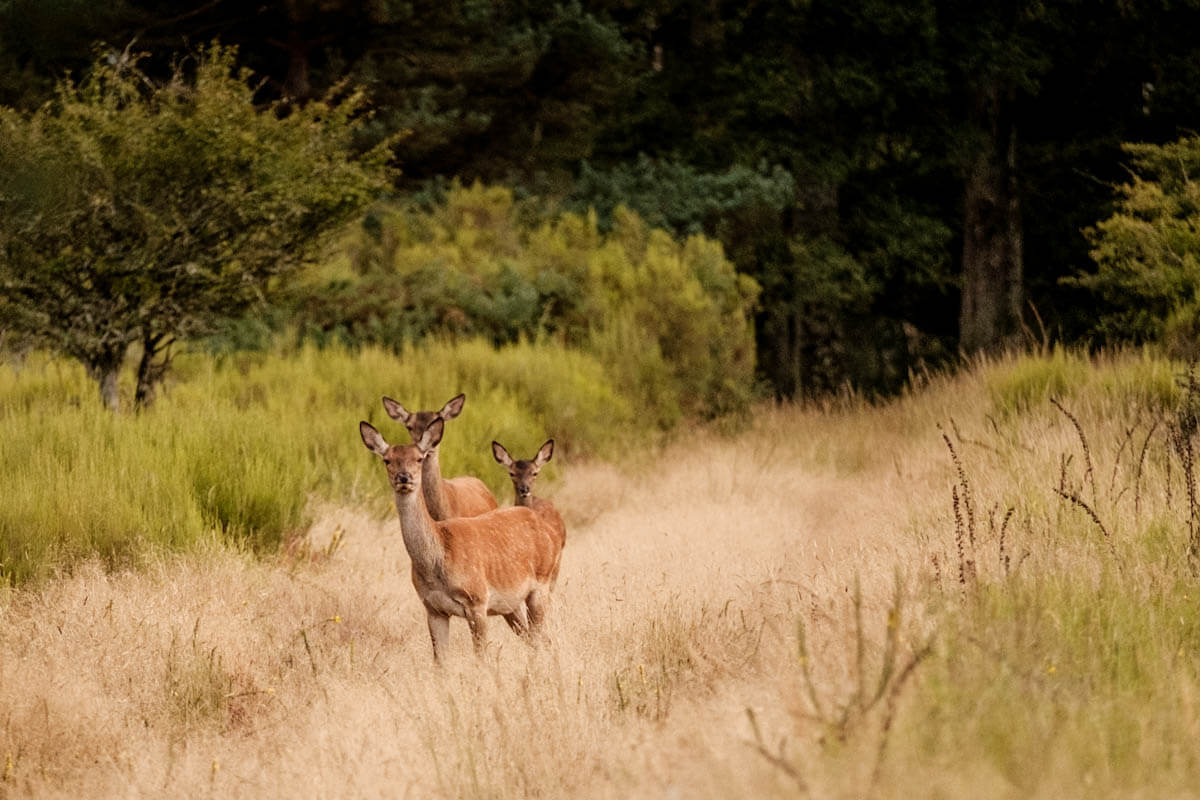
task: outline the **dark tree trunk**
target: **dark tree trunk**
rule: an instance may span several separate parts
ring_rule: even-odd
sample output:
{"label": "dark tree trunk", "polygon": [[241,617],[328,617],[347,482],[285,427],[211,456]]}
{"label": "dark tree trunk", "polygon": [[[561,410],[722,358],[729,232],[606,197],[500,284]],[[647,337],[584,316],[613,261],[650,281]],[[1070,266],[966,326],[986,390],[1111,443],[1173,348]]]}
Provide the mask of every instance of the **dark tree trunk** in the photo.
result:
{"label": "dark tree trunk", "polygon": [[143,351],[138,364],[134,403],[136,409],[140,410],[149,407],[154,401],[159,386],[170,366],[170,340],[162,335],[146,336],[143,342]]}
{"label": "dark tree trunk", "polygon": [[311,86],[309,74],[311,45],[302,30],[306,19],[295,0],[288,0],[284,4],[288,25],[287,37],[285,41],[269,40],[272,44],[284,50],[288,57],[288,68],[283,83],[283,96],[290,101],[300,103],[305,102],[311,93]]}
{"label": "dark tree trunk", "polygon": [[971,111],[972,121],[979,135],[978,144],[965,172],[964,236],[960,328],[960,346],[965,352],[996,351],[1019,343],[1023,297],[1022,229],[1016,171],[1016,138],[1013,90],[991,83],[976,88]]}
{"label": "dark tree trunk", "polygon": [[298,29],[294,28],[290,32],[285,47],[288,54],[289,64],[283,87],[285,97],[289,100],[301,103],[307,99],[311,92],[311,85],[309,75],[309,54],[310,46]]}

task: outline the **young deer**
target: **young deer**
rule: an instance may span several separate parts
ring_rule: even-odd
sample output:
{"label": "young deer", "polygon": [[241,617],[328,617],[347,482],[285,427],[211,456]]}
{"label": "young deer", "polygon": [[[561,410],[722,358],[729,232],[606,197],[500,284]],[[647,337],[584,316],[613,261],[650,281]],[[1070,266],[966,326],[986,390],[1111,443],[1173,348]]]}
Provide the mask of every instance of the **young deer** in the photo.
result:
{"label": "young deer", "polygon": [[448,642],[450,615],[467,619],[477,653],[486,645],[486,617],[490,614],[502,615],[516,633],[540,632],[545,617],[553,574],[557,568],[559,549],[555,531],[532,509],[516,506],[497,509],[482,515],[437,521],[429,514],[422,496],[423,464],[434,451],[444,432],[444,419],[431,421],[414,445],[390,446],[372,425],[360,421],[360,434],[366,447],[384,460],[394,493],[404,541],[412,562],[412,582],[426,609],[435,660],[441,660]]}
{"label": "young deer", "polygon": [[507,470],[513,483],[515,495],[515,505],[531,508],[547,523],[554,532],[558,553],[556,557],[551,584],[552,588],[557,578],[562,550],[565,544],[566,534],[565,524],[554,506],[550,501],[532,496],[533,483],[542,468],[552,457],[555,440],[549,439],[541,446],[532,460],[514,460],[503,446],[495,441],[491,442],[494,459]]}
{"label": "young deer", "polygon": [[[462,476],[447,480],[442,477],[436,444],[423,463],[422,474],[425,501],[429,511],[435,520],[480,515],[498,507],[497,501],[485,484],[473,476]],[[435,420],[441,419],[444,423],[456,417],[461,413],[466,398],[463,393],[448,401],[439,411],[409,412],[398,402],[385,395],[382,400],[385,410],[390,417],[404,425],[415,444]]]}

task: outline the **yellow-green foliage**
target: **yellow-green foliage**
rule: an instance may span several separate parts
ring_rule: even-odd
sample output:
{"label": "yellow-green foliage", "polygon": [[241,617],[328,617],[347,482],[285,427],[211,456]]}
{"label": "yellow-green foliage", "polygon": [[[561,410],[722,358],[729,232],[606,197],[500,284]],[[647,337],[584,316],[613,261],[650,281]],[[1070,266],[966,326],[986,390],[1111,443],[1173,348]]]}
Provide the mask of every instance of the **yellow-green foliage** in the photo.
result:
{"label": "yellow-green foliage", "polygon": [[663,231],[650,229],[632,212],[618,209],[611,233],[601,233],[594,215],[563,214],[531,220],[508,188],[476,186],[452,188],[444,204],[428,212],[380,209],[358,238],[348,244],[351,266],[334,263],[315,273],[297,303],[299,323],[305,335],[389,344],[430,334],[483,335],[496,342],[547,335],[597,356],[625,393],[664,400],[656,421],[667,426],[682,414],[711,415],[743,407],[753,394],[754,350],[750,312],[759,290],[753,279],[737,274],[717,242],[698,235],[679,242]]}
{"label": "yellow-green foliage", "polygon": [[22,368],[0,367],[0,487],[0,574],[20,582],[95,553],[111,564],[131,563],[150,550],[185,548],[214,537],[259,549],[275,547],[283,536],[306,525],[306,508],[313,494],[337,500],[369,501],[382,511],[389,496],[383,469],[360,443],[357,421],[370,420],[393,442],[407,443],[407,433],[382,412],[381,395],[391,395],[415,410],[437,408],[460,391],[468,394],[464,414],[449,425],[441,451],[446,473],[479,475],[506,501],[511,491],[506,473],[493,462],[488,444],[495,438],[525,456],[549,437],[556,437],[560,454],[607,452],[631,429],[634,405],[614,390],[600,365],[589,356],[554,345],[517,344],[497,351],[482,341],[405,348],[399,355],[370,347],[354,353],[307,348],[293,355],[242,355],[219,361],[200,356],[181,356],[170,390],[149,410],[137,416],[111,414],[100,406],[95,386],[75,363],[31,357]]}

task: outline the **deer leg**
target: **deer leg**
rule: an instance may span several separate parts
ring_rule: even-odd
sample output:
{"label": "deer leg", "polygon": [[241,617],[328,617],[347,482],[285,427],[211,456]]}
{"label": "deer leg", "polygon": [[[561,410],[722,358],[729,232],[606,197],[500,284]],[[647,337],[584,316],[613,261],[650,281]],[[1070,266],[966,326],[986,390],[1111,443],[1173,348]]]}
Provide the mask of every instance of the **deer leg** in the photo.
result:
{"label": "deer leg", "polygon": [[525,637],[529,630],[529,621],[525,605],[522,603],[517,610],[510,614],[504,615],[504,618],[514,633],[521,637]]}
{"label": "deer leg", "polygon": [[427,608],[427,621],[433,648],[434,662],[440,662],[443,655],[447,650],[449,642],[449,616]]}
{"label": "deer leg", "polygon": [[486,647],[487,639],[487,632],[486,607],[473,607],[469,606],[465,608],[466,616],[473,640],[474,648],[477,655],[481,655]]}
{"label": "deer leg", "polygon": [[528,610],[530,630],[535,633],[544,635],[543,627],[550,597],[548,588],[544,585],[537,585],[525,600]]}

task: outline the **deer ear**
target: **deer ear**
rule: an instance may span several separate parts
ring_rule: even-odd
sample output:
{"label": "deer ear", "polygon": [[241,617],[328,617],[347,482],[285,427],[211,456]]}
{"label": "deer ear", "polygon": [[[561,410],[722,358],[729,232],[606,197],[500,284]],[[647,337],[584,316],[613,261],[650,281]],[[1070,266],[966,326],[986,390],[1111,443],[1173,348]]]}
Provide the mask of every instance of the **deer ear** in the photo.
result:
{"label": "deer ear", "polygon": [[534,459],[535,464],[539,468],[552,458],[554,447],[554,439],[549,439],[542,445]]}
{"label": "deer ear", "polygon": [[439,412],[439,416],[446,420],[452,419],[458,416],[462,411],[465,401],[465,394],[461,393],[446,403]]}
{"label": "deer ear", "polygon": [[389,397],[385,396],[382,399],[384,408],[389,417],[406,425],[410,416],[410,414],[400,403]]}
{"label": "deer ear", "polygon": [[382,457],[387,453],[389,446],[380,433],[369,423],[362,420],[359,424],[360,435],[365,445],[368,449]]}
{"label": "deer ear", "polygon": [[502,445],[497,442],[493,441],[491,446],[494,459],[501,465],[510,469],[513,467],[513,461],[509,453]]}
{"label": "deer ear", "polygon": [[444,421],[440,417],[434,419],[425,429],[416,445],[424,454],[434,449],[441,441],[444,431]]}

